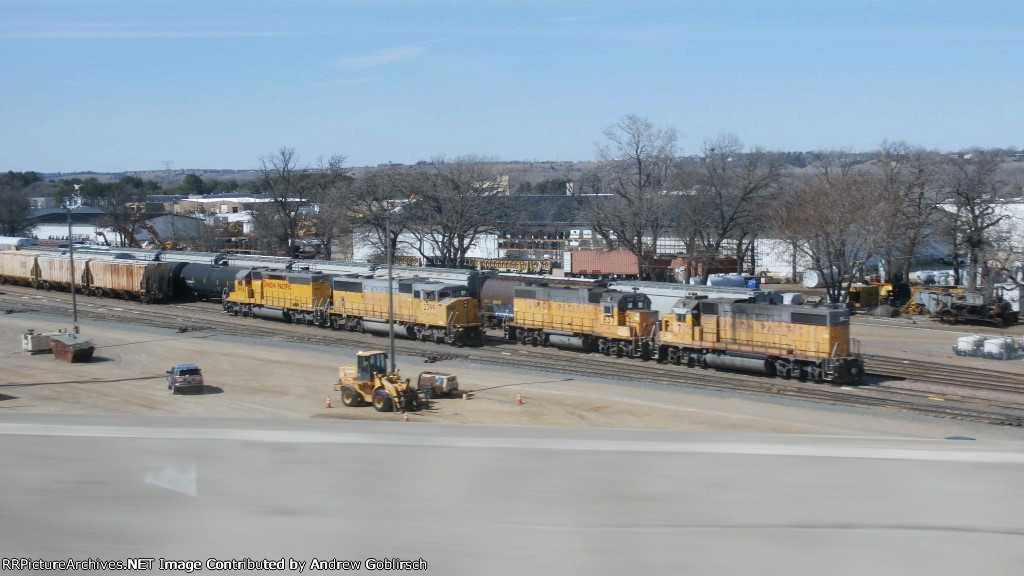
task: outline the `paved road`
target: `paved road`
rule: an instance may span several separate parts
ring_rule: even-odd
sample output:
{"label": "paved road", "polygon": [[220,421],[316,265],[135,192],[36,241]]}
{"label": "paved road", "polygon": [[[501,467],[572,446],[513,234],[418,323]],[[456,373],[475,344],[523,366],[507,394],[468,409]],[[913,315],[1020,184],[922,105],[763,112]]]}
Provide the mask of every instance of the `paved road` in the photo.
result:
{"label": "paved road", "polygon": [[1024,445],[1017,443],[832,438],[711,433],[553,428],[451,426],[418,423],[119,416],[9,414],[0,416],[0,541],[4,557],[109,560],[146,557],[206,562],[208,558],[301,561],[321,560],[424,559],[428,573],[449,575],[608,574],[908,575],[1018,574],[1024,562]]}

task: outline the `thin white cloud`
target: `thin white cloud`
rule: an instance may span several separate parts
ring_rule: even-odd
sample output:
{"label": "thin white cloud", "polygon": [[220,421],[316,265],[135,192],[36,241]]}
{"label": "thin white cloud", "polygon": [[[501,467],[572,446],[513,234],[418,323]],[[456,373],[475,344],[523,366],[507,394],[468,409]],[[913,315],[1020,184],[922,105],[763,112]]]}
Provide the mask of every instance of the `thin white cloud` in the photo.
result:
{"label": "thin white cloud", "polygon": [[213,28],[202,29],[193,25],[177,27],[160,24],[112,22],[88,22],[60,23],[48,22],[43,25],[36,23],[9,23],[0,30],[0,38],[9,39],[122,39],[157,38],[237,38],[285,36],[290,35],[278,32],[245,31]]}
{"label": "thin white cloud", "polygon": [[314,84],[315,87],[347,86],[357,85],[369,83],[377,81],[380,78],[371,76],[369,77],[361,77],[342,79]]}
{"label": "thin white cloud", "polygon": [[399,61],[411,60],[420,56],[425,50],[424,45],[404,45],[381,49],[361,55],[344,58],[339,63],[340,67],[351,69],[363,69],[375,67]]}

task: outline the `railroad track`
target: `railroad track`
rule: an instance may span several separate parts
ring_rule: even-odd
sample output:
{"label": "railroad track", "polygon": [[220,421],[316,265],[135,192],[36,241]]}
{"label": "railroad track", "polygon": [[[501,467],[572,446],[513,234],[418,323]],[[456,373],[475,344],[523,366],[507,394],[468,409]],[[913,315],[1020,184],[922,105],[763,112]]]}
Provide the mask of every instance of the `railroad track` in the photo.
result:
{"label": "railroad track", "polygon": [[[657,384],[698,388],[867,408],[879,408],[1010,426],[1024,426],[1024,394],[1020,402],[995,402],[985,398],[973,398],[967,393],[938,398],[933,394],[882,386],[839,387],[766,377],[761,375],[686,368],[587,353],[513,345],[493,337],[481,348],[459,348],[400,339],[396,341],[396,352],[403,355],[435,359],[459,359],[488,365],[530,369],[566,375],[624,381],[634,386]],[[96,321],[133,324],[185,332],[206,331],[227,336],[268,339],[329,346],[380,348],[386,339],[376,336],[227,315],[214,303],[192,303],[149,305],[104,298],[78,297],[78,317]],[[917,377],[926,370],[956,381],[967,391],[974,385],[982,386],[985,380],[1006,379],[1007,374],[926,363],[907,365],[900,359],[871,356],[867,361],[870,374],[893,378]],[[40,292],[29,288],[4,286],[0,293],[0,313],[26,312],[71,317],[71,294],[56,292]],[[988,382],[987,391],[1005,385]],[[1007,388],[1023,380],[1017,376]]]}
{"label": "railroad track", "polygon": [[960,385],[1005,392],[1024,393],[1024,375],[983,368],[950,365],[923,361],[911,361],[888,357],[864,355],[867,374],[887,377],[909,379],[919,379],[925,374],[931,382]]}

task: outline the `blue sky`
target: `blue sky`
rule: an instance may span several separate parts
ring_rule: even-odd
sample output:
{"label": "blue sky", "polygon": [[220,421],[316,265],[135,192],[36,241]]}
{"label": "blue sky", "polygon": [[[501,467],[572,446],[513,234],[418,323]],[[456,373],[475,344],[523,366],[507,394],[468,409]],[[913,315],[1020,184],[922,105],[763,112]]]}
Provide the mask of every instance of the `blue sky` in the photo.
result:
{"label": "blue sky", "polygon": [[337,154],[351,167],[475,155],[507,160],[592,160],[603,129],[629,113],[679,131],[681,154],[696,154],[705,140],[730,132],[747,145],[777,150],[874,149],[887,138],[948,152],[970,147],[1024,147],[1024,1],[818,0],[539,1],[514,0],[0,0],[0,50],[4,73],[0,82],[0,170],[49,172],[151,170],[162,169],[251,168],[282,147],[294,148],[302,165]]}

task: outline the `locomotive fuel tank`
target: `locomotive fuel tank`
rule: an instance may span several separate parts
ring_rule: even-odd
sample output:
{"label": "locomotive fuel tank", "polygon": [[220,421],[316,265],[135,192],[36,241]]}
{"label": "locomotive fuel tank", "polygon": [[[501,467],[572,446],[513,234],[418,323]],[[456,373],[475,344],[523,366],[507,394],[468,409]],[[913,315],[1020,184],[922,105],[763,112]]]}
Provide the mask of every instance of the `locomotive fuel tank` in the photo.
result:
{"label": "locomotive fuel tank", "polygon": [[592,339],[586,336],[578,336],[558,334],[549,334],[548,338],[551,345],[556,347],[583,350],[590,350],[594,348]]}
{"label": "locomotive fuel tank", "polygon": [[736,356],[711,354],[703,356],[705,364],[709,367],[725,369],[769,374],[774,372],[774,367],[772,363],[763,358],[748,358]]}

